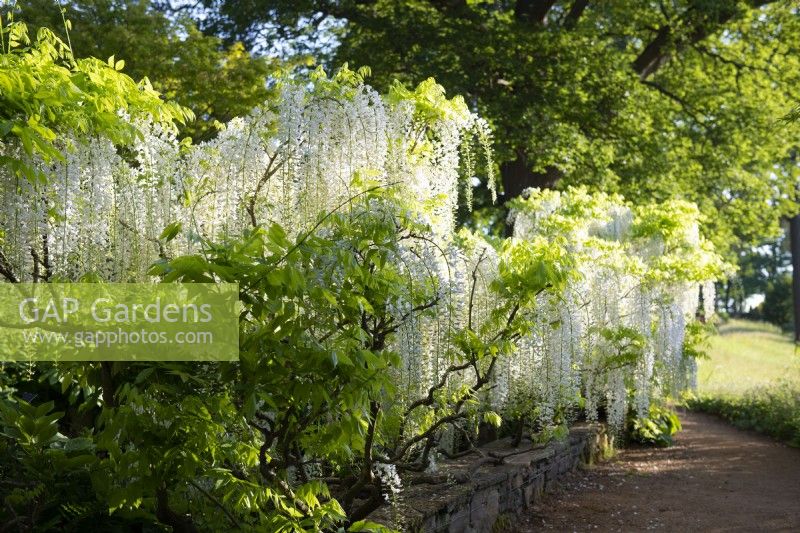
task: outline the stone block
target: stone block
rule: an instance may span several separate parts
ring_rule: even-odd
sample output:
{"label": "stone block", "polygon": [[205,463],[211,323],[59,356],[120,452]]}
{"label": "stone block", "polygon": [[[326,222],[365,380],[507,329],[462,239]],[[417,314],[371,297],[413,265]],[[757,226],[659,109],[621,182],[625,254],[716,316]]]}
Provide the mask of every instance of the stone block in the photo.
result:
{"label": "stone block", "polygon": [[[583,424],[572,428],[568,439],[543,447],[510,456],[500,465],[484,464],[478,468],[470,467],[472,459],[442,461],[438,467],[445,473],[450,469],[450,479],[459,479],[459,473],[472,472],[469,477],[461,476],[462,483],[409,486],[405,492],[402,507],[397,511],[402,513],[404,530],[449,533],[490,533],[502,514],[514,516],[521,510],[539,501],[543,492],[553,489],[565,473],[574,469],[581,461],[588,462],[601,457],[610,440],[599,424]],[[482,448],[485,454],[492,452],[503,453],[522,451],[523,447],[510,449],[507,440],[494,442]],[[369,519],[384,524],[391,523],[391,513],[383,508],[370,515]]]}

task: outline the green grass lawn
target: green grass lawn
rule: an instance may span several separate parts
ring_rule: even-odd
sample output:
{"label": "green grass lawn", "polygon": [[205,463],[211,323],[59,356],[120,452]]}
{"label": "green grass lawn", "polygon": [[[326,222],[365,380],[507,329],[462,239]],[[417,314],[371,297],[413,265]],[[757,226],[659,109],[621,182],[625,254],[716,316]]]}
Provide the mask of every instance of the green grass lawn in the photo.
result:
{"label": "green grass lawn", "polygon": [[740,320],[732,320],[719,328],[719,334],[710,338],[709,359],[699,361],[698,385],[697,396],[687,398],[687,404],[690,408],[715,414],[742,428],[755,430],[770,435],[791,445],[800,447],[800,354],[796,355],[791,337],[782,333],[778,328],[763,323]]}
{"label": "green grass lawn", "polygon": [[763,323],[743,320],[731,320],[719,327],[719,334],[712,336],[708,350],[709,359],[699,361],[698,382],[698,392],[702,394],[717,395],[739,395],[755,387],[774,384],[782,380],[786,380],[800,384],[800,350],[795,356],[795,349],[790,336],[782,333],[777,327]]}

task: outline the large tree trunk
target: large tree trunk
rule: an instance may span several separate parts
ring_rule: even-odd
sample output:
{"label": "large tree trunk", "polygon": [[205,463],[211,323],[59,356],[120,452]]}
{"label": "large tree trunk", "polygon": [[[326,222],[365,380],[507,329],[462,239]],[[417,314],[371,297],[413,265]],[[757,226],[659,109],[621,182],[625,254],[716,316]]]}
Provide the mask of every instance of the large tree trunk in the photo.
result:
{"label": "large tree trunk", "polygon": [[725,301],[724,305],[726,313],[730,316],[732,313],[731,290],[731,282],[728,278],[725,285]]}
{"label": "large tree trunk", "polygon": [[519,20],[527,20],[539,24],[543,24],[548,13],[557,0],[517,0],[514,7],[515,17]]}
{"label": "large tree trunk", "polygon": [[793,304],[794,326],[794,336],[795,342],[800,342],[800,214],[792,217],[789,222],[791,251],[793,272],[792,276],[793,280]]}
{"label": "large tree trunk", "polygon": [[544,188],[552,188],[563,175],[559,170],[554,167],[549,167],[543,172],[534,172],[530,169],[527,157],[519,152],[515,160],[502,163],[500,167],[504,193],[504,202],[519,196],[526,189],[531,187]]}
{"label": "large tree trunk", "polygon": [[[530,169],[527,158],[522,152],[518,151],[517,159],[511,161],[503,162],[500,167],[503,190],[503,203],[521,195],[527,188],[552,188],[563,177],[563,173],[554,167],[549,167],[543,172],[534,172]],[[506,225],[504,234],[508,237],[512,236],[513,225]]]}

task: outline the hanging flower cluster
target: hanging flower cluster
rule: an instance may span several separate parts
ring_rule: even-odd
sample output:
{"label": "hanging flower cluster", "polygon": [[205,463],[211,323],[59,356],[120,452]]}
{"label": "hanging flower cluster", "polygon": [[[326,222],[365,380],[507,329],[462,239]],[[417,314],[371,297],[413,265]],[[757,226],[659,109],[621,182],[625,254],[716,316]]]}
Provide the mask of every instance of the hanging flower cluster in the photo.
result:
{"label": "hanging flower cluster", "polygon": [[[175,130],[145,119],[135,122],[139,134],[130,148],[118,149],[107,138],[64,138],[67,156],[63,162],[34,158],[32,164],[51,180],[34,183],[11,174],[3,177],[1,194],[4,205],[0,225],[5,232],[1,253],[7,280],[74,279],[91,274],[107,280],[140,279],[154,261],[165,255],[173,256],[198,251],[204,239],[220,240],[238,236],[250,228],[278,223],[293,236],[311,228],[321,215],[344,206],[368,189],[395,188],[421,208],[417,214],[429,223],[438,242],[451,241],[460,187],[469,192],[476,159],[482,158],[493,190],[490,136],[487,124],[469,111],[461,98],[447,99],[441,86],[429,79],[412,92],[397,84],[385,99],[363,82],[360,74],[344,69],[329,79],[320,69],[313,74],[311,87],[298,83],[285,82],[277,100],[229,122],[215,139],[193,147],[177,141]],[[3,145],[3,155],[22,155],[19,145]]]}
{"label": "hanging flower cluster", "polygon": [[[363,83],[362,74],[343,69],[331,78],[318,70],[308,83],[283,82],[276,99],[227,124],[214,139],[195,146],[177,139],[175,129],[144,117],[129,118],[139,133],[130,145],[118,146],[105,137],[73,135],[63,139],[64,160],[45,160],[32,155],[27,163],[50,178],[34,182],[4,170],[0,187],[0,273],[7,281],[104,280],[221,280],[238,282],[243,295],[241,369],[235,388],[228,381],[208,388],[209,398],[230,388],[243,396],[225,425],[258,453],[228,458],[237,476],[216,467],[203,473],[236,496],[240,518],[249,520],[266,506],[259,483],[267,483],[271,497],[283,501],[269,521],[311,520],[313,505],[339,501],[347,514],[361,519],[380,502],[399,498],[405,472],[435,470],[436,456],[470,448],[480,422],[502,426],[501,414],[543,427],[565,421],[582,401],[591,419],[602,409],[613,426],[620,426],[631,402],[642,415],[654,394],[678,390],[690,383],[694,362],[683,354],[685,328],[699,307],[697,285],[704,284],[705,313],[714,309],[708,283],[721,273],[722,264],[699,234],[697,209],[682,202],[633,208],[617,197],[570,192],[535,191],[514,203],[514,237],[500,243],[454,227],[459,198],[470,201],[473,177],[481,171],[494,196],[490,128],[458,98],[449,99],[432,79],[411,90],[396,84],[385,97]],[[27,158],[16,144],[0,144],[4,155]],[[118,423],[151,423],[135,409]],[[219,465],[204,440],[195,453]],[[130,432],[134,450],[143,450],[139,429]],[[175,401],[207,401],[194,392]],[[338,479],[330,493],[320,479]],[[209,371],[208,381],[227,379]]]}
{"label": "hanging flower cluster", "polygon": [[[44,184],[9,174],[2,179],[0,270],[8,281],[79,279],[87,276],[124,281],[146,279],[149,266],[160,259],[200,251],[204,242],[235,238],[256,227],[278,223],[293,237],[311,229],[325,213],[348,207],[348,202],[369,190],[391,187],[407,200],[410,216],[430,233],[409,234],[398,246],[394,261],[402,265],[410,284],[433,284],[438,295],[432,312],[416,312],[411,298],[388,303],[401,323],[392,342],[403,361],[397,372],[407,399],[426,392],[447,374],[447,387],[462,387],[479,368],[465,368],[448,374],[459,330],[478,330],[493,312],[496,296],[490,287],[498,275],[498,251],[475,234],[454,234],[454,215],[460,193],[470,190],[476,160],[483,158],[494,195],[489,129],[458,97],[448,101],[442,88],[429,79],[412,92],[397,84],[385,98],[363,83],[360,74],[344,69],[331,79],[317,70],[310,85],[284,83],[278,99],[228,123],[215,139],[193,147],[178,141],[174,128],[140,118],[134,122],[140,134],[130,148],[119,148],[106,138],[64,138],[64,161],[34,159],[30,162],[51,179]],[[698,284],[704,285],[704,314],[713,312],[713,282],[722,267],[706,242],[699,237],[697,210],[678,202],[632,209],[620,197],[573,192],[534,191],[514,205],[514,238],[562,248],[576,261],[564,292],[546,291],[536,297],[529,331],[515,343],[513,356],[494,365],[489,403],[496,411],[528,399],[542,422],[552,422],[583,399],[590,418],[603,406],[613,424],[620,425],[632,389],[636,410],[645,414],[652,390],[674,391],[690,382],[694,364],[682,357],[683,330],[698,308]],[[3,144],[4,153],[23,157],[19,146]]]}
{"label": "hanging flower cluster", "polygon": [[[510,359],[509,376],[501,381],[510,383],[512,402],[529,403],[545,426],[584,403],[588,418],[596,419],[598,407],[603,407],[610,424],[620,430],[632,399],[637,416],[646,416],[654,393],[673,394],[690,386],[695,370],[695,359],[683,356],[685,326],[701,312],[704,319],[713,315],[713,283],[724,271],[724,264],[699,233],[699,214],[695,206],[679,201],[632,207],[620,197],[601,194],[589,195],[584,189],[571,189],[565,192],[529,190],[526,198],[515,201],[513,215],[515,239],[545,239],[553,246],[564,246],[576,263],[565,289],[561,294],[545,293],[538,298],[530,331],[520,340],[518,356]],[[700,287],[704,290],[704,307],[698,310]]]}

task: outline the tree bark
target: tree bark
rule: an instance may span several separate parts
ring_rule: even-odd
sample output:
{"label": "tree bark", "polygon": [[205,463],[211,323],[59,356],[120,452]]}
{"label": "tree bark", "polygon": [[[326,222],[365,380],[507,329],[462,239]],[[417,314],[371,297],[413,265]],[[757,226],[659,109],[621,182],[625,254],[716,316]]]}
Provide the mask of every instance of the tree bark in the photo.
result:
{"label": "tree bark", "polygon": [[198,530],[192,521],[190,517],[181,515],[172,510],[169,506],[168,499],[168,493],[166,488],[162,486],[156,490],[156,518],[162,523],[172,527],[173,533],[198,533]]}
{"label": "tree bark", "polygon": [[[645,47],[633,63],[633,68],[640,76],[642,80],[646,79],[668,61],[670,44],[676,43],[674,49],[678,52],[687,47],[698,43],[735,17],[740,13],[735,2],[709,7],[702,2],[693,2],[680,17],[691,30],[681,35],[674,33],[671,25],[667,23],[658,30],[654,38]],[[777,0],[751,0],[747,3],[750,8],[755,9],[771,3]]]}
{"label": "tree bark", "polygon": [[659,29],[655,37],[642,51],[633,62],[633,68],[639,75],[642,80],[646,79],[650,75],[654,72],[666,61],[667,55],[664,50],[670,39],[671,35],[671,28],[668,24]]}
{"label": "tree bark", "polygon": [[547,14],[556,2],[556,0],[517,0],[514,9],[515,17],[520,20],[527,20],[539,24],[543,24]]}
{"label": "tree bark", "polygon": [[731,292],[731,283],[730,279],[726,281],[725,292],[725,305],[724,303],[725,310],[728,315],[732,314]]}
{"label": "tree bark", "polygon": [[[549,189],[554,187],[559,180],[563,177],[563,173],[555,167],[551,166],[546,168],[544,172],[533,172],[529,166],[527,156],[519,150],[517,157],[512,161],[503,162],[500,166],[501,178],[503,186],[503,194],[502,201],[505,203],[522,194],[526,189],[531,188]],[[513,233],[513,225],[505,224],[505,236],[510,237]]]}
{"label": "tree bark", "polygon": [[792,276],[794,328],[794,338],[795,342],[800,342],[800,214],[792,217],[789,222],[790,230],[790,238],[792,263],[793,271]]}
{"label": "tree bark", "polygon": [[519,151],[515,160],[505,162],[500,165],[501,176],[504,192],[504,200],[507,201],[518,196],[526,189],[531,187],[544,188],[551,188],[563,177],[563,173],[555,167],[547,167],[544,172],[534,172],[530,169],[527,156]]}
{"label": "tree bark", "polygon": [[577,23],[584,11],[588,5],[588,0],[575,0],[572,5],[565,19],[564,24],[565,28],[573,28]]}

